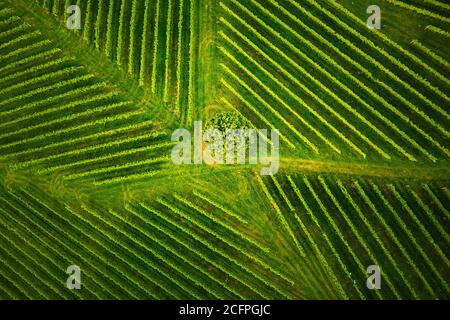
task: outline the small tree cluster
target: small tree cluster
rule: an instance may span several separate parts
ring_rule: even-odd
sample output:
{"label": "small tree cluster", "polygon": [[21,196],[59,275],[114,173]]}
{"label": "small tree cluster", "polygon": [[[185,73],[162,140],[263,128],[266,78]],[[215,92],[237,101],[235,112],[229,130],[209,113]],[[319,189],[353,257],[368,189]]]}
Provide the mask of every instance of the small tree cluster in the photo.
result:
{"label": "small tree cluster", "polygon": [[[233,111],[229,111],[225,112],[219,113],[207,121],[205,125],[205,129],[215,129],[219,130],[222,134],[226,134],[228,130],[239,130],[237,129],[244,130],[251,129],[250,122],[238,113]],[[246,153],[248,150],[248,140],[246,139],[244,148]],[[241,150],[239,146],[236,149],[236,154]],[[226,141],[224,141],[224,153],[226,149]],[[234,143],[237,143],[236,138]]]}
{"label": "small tree cluster", "polygon": [[250,128],[250,124],[247,119],[241,116],[239,113],[235,112],[228,111],[228,112],[217,113],[214,117],[207,121],[206,126],[205,124],[206,129],[217,129],[223,133],[224,133],[228,130],[241,129],[245,130]]}

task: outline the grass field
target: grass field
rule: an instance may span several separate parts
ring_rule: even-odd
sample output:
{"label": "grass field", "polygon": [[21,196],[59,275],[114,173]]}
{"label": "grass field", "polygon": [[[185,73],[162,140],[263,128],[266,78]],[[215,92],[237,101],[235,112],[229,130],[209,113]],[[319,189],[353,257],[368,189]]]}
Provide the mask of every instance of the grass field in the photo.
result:
{"label": "grass field", "polygon": [[[48,0],[42,1],[0,0],[0,299],[450,299],[450,131],[450,6],[442,0],[380,0],[382,29],[368,29],[366,9],[374,1],[278,0]],[[228,110],[240,114],[255,128],[278,128],[280,136],[280,170],[275,176],[261,176],[257,165],[173,165],[171,133],[178,128],[192,129],[194,121],[206,121]],[[82,290],[68,290],[66,268],[72,264],[82,268]],[[81,10],[81,30],[68,30],[66,7],[77,4]],[[381,267],[381,290],[370,290],[365,286],[370,264]]]}

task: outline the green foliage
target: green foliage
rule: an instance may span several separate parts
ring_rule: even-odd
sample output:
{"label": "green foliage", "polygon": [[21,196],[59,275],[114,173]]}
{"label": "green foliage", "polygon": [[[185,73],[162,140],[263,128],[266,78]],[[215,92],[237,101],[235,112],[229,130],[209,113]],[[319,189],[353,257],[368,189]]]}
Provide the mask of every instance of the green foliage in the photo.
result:
{"label": "green foliage", "polygon": [[[247,119],[246,119],[236,112],[229,111],[227,112],[222,112],[217,114],[207,121],[205,126],[205,130],[210,129],[215,129],[219,130],[224,138],[226,137],[227,131],[242,130],[246,130],[250,128],[250,124]],[[237,137],[235,137],[233,143],[237,146],[235,150],[235,159],[239,152],[248,152],[249,142],[246,136],[240,138],[246,139],[243,145],[239,142]],[[224,157],[227,147],[227,141],[229,140],[224,139],[223,143],[224,145],[223,153]]]}
{"label": "green foliage", "polygon": [[236,112],[228,111],[229,112],[224,112],[216,114],[212,118],[207,121],[205,125],[205,129],[217,129],[223,133],[224,133],[228,130],[242,129],[245,130],[250,128],[250,124],[247,119],[246,119]]}
{"label": "green foliage", "polygon": [[[82,31],[71,31],[66,28],[66,0],[0,0],[0,258],[0,299],[430,299],[450,298],[450,241],[449,96],[450,88],[448,55],[449,6],[440,1],[383,1],[383,22],[393,19],[377,31],[368,29],[364,22],[368,0],[354,1],[303,0],[166,0],[77,0],[82,12]],[[256,128],[279,129],[282,149],[279,174],[269,177],[260,176],[252,166],[175,166],[169,161],[172,144],[168,132],[206,117],[205,105],[216,108],[203,129],[230,130]],[[66,268],[73,263],[82,267],[82,290],[65,290]],[[368,290],[366,268],[373,263],[381,267],[383,290]]]}

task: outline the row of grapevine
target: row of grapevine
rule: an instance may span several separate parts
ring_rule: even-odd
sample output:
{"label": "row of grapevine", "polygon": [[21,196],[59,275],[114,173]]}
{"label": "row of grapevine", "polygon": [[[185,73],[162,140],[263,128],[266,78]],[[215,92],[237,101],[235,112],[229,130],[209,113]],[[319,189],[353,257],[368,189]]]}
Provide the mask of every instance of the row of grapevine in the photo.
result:
{"label": "row of grapevine", "polygon": [[[224,61],[221,65],[223,71],[221,80],[227,100],[255,124],[268,123],[279,128],[282,133],[293,132],[298,139],[295,143],[286,137],[289,146],[301,146],[314,152],[328,153],[331,149],[341,154],[344,149],[346,156],[353,153],[363,157],[383,158],[402,157],[411,160],[425,158],[433,161],[450,155],[446,145],[448,134],[445,128],[446,118],[430,116],[403,96],[403,90],[397,91],[382,81],[374,81],[366,63],[352,60],[341,48],[341,42],[332,41],[313,24],[318,24],[358,53],[361,57],[373,64],[375,60],[362,49],[345,40],[342,34],[333,31],[310,12],[326,10],[316,4],[308,11],[301,4],[294,2],[283,4],[273,0],[270,8],[256,0],[243,4],[233,0],[220,3],[222,29],[219,33],[221,40],[220,50]],[[325,45],[368,76],[361,78],[352,75],[353,71],[336,62],[322,50]],[[391,71],[377,63],[377,67],[409,90],[414,90],[406,81],[395,77]],[[415,90],[419,98],[433,106],[437,112],[445,115],[444,109]],[[305,35],[291,28],[293,21],[307,31]],[[389,60],[411,74],[404,66],[389,55]],[[301,12],[305,20],[296,17],[289,6]],[[263,115],[265,110],[270,110],[274,117]],[[407,108],[398,108],[397,101],[401,101]],[[355,33],[351,27],[346,27],[343,31]],[[433,72],[429,66],[421,64],[429,72]],[[415,57],[414,61],[420,65],[421,61]],[[320,104],[320,109],[311,105]],[[298,41],[306,45],[297,46]],[[418,122],[417,115],[423,117]],[[297,64],[298,59],[305,63]],[[441,77],[447,85],[448,81]],[[350,95],[351,101],[347,102]]]}
{"label": "row of grapevine", "polygon": [[[179,249],[183,249],[185,254],[189,256],[195,261],[200,258],[205,262],[199,264],[199,266],[207,269],[210,274],[215,274],[215,276],[227,279],[225,282],[230,284],[223,287],[241,297],[245,296],[252,297],[264,297],[265,295],[259,292],[258,288],[242,279],[239,271],[228,263],[222,264],[224,257],[200,237],[190,231],[184,224],[182,220],[174,220],[169,216],[146,204],[140,203],[137,210],[143,212],[139,215],[149,224],[161,231],[173,241],[175,241]],[[133,210],[128,208],[128,211],[133,212]]]}
{"label": "row of grapevine", "polygon": [[[338,64],[321,50],[312,42],[303,37],[299,32],[294,30],[287,24],[283,20],[278,18],[258,3],[254,2],[256,7],[270,17],[277,21],[285,30],[290,31],[286,35],[290,32],[296,39],[288,44],[295,49],[292,44],[300,41],[308,46],[301,49],[307,48],[313,50],[311,53],[312,56],[320,55],[327,63],[329,67],[337,69],[336,74],[341,74],[345,75],[347,79],[351,79],[354,85],[350,87],[345,86],[325,69],[315,63],[316,69],[321,69],[324,74],[345,91],[345,94],[352,96],[358,104],[366,110],[373,114],[379,119],[386,123],[387,127],[395,131],[404,139],[408,141],[416,149],[422,151],[424,155],[433,160],[436,159],[420,146],[420,145],[401,130],[392,121],[366,102],[365,99],[367,94],[371,95],[380,105],[380,103],[399,116],[406,118],[394,108],[388,104],[362,82]],[[362,122],[397,151],[412,161],[416,159],[402,147],[374,125],[363,116],[354,107],[350,107],[348,104],[344,104],[345,107]],[[322,36],[306,25],[283,7],[275,3],[277,8],[285,15],[290,18],[303,27],[309,32],[313,33],[317,39],[324,43]],[[354,87],[364,89],[359,95],[355,94]],[[386,158],[390,157],[382,152],[381,154]],[[282,39],[286,42],[289,37]],[[408,123],[410,119],[403,119]],[[330,44],[325,42],[326,46]],[[311,61],[307,56],[307,60]],[[376,118],[374,121],[378,121]]]}
{"label": "row of grapevine", "polygon": [[[411,43],[411,45],[419,50],[421,54],[425,57],[428,62],[436,64],[436,69],[438,70],[443,67],[444,67],[447,73],[449,69],[450,71],[450,67],[449,63],[435,52],[418,41],[414,39]],[[440,76],[445,77],[445,73]],[[449,81],[446,77],[445,80],[447,82]],[[445,70],[441,70],[441,74],[443,71]]]}
{"label": "row of grapevine", "polygon": [[450,23],[450,19],[447,17],[450,12],[450,6],[442,2],[436,0],[432,0],[418,1],[416,0],[407,2],[399,0],[386,0],[387,2],[400,7],[430,18],[447,23]]}
{"label": "row of grapevine", "polygon": [[[429,110],[422,110],[417,106],[426,105],[432,108],[437,114],[441,114],[447,119],[450,117],[442,106],[450,99],[444,91],[429,82],[426,76],[422,75],[421,70],[426,63],[422,61],[399,45],[391,40],[382,33],[371,33],[362,20],[361,21],[348,10],[341,5],[336,3],[324,3],[322,7],[318,3],[309,1],[319,13],[327,16],[334,20],[339,28],[348,33],[351,39],[354,44],[360,44],[358,49],[363,52],[362,56],[369,62],[400,85],[392,85],[397,93],[407,96],[414,105],[407,105],[428,121],[427,116],[431,115]],[[330,10],[339,10],[342,14],[338,20]],[[389,50],[383,50],[374,42],[381,41]],[[417,66],[417,69],[412,70],[411,66]],[[431,119],[430,124],[435,126],[436,125]],[[372,52],[373,56],[364,52]],[[324,6],[333,6],[328,9]],[[378,56],[378,60],[373,58]],[[420,92],[417,88],[421,88]]]}
{"label": "row of grapevine", "polygon": [[[246,278],[236,271],[232,277],[229,267],[212,258],[208,251],[213,248],[187,241],[188,234],[181,232],[172,233],[166,224],[156,215],[148,216],[147,205],[130,206],[117,212],[111,209],[108,215],[92,206],[81,204],[70,206],[59,204],[34,186],[10,191],[2,189],[0,194],[1,210],[0,227],[2,231],[2,245],[0,250],[9,264],[1,264],[2,274],[9,277],[10,282],[3,283],[11,291],[21,290],[20,282],[25,281],[37,288],[36,292],[25,290],[25,298],[47,298],[72,299],[76,297],[115,298],[217,298],[271,297],[270,291],[264,290],[265,284],[259,283],[257,288],[255,283],[233,285],[233,281],[239,283]],[[83,270],[83,291],[71,291],[65,289],[66,267],[72,264],[78,264]],[[14,272],[4,272],[8,265],[16,267]],[[2,246],[13,240],[18,244],[11,246]],[[249,291],[254,287],[256,291],[263,290],[261,295],[255,295],[255,291]],[[52,230],[45,227],[46,224],[52,225]],[[26,246],[22,243],[26,237]],[[13,228],[18,232],[12,233]]]}
{"label": "row of grapevine", "polygon": [[[290,213],[284,210],[275,212],[277,206],[275,202],[269,202],[272,196],[265,192],[252,194],[242,193],[236,190],[239,195],[239,201],[232,206],[224,205],[217,206],[217,202],[210,200],[221,196],[216,193],[221,191],[208,188],[203,191],[194,191],[194,195],[201,199],[192,198],[188,203],[186,197],[175,196],[186,204],[185,211],[190,212],[190,216],[199,223],[218,239],[233,239],[233,241],[226,241],[230,247],[235,247],[240,254],[246,254],[248,258],[239,258],[245,262],[249,259],[254,261],[253,268],[264,274],[270,271],[266,276],[277,286],[282,285],[277,278],[279,277],[290,283],[295,292],[299,291],[299,296],[306,295],[317,298],[329,298],[336,297],[336,293],[325,273],[323,262],[311,256],[301,254],[304,250],[302,241],[296,244],[295,235],[290,219]],[[248,212],[249,216],[243,217],[245,205],[250,198],[259,204],[259,210],[252,209]],[[226,185],[234,183],[234,179],[228,180],[227,175],[219,175],[216,180]],[[258,177],[254,177],[252,182],[262,187],[266,184]],[[221,241],[211,241],[222,249]],[[239,239],[249,239],[247,244]],[[267,265],[261,270],[258,265]],[[246,223],[241,222],[241,218],[245,218]],[[203,212],[203,216],[197,214]]]}
{"label": "row of grapevine", "polygon": [[[222,287],[220,278],[209,270],[202,264],[193,264],[198,262],[198,258],[203,256],[197,252],[194,254],[186,254],[186,250],[181,254],[180,249],[186,249],[190,250],[189,245],[184,242],[179,240],[179,237],[172,237],[170,233],[165,231],[163,228],[151,221],[155,219],[148,219],[148,215],[143,215],[137,211],[140,210],[128,206],[126,209],[128,213],[134,216],[137,220],[145,225],[150,230],[154,230],[153,233],[157,234],[159,239],[157,241],[162,243],[166,249],[170,251],[173,255],[178,257],[182,260],[182,264],[188,265],[193,269],[189,270],[190,274],[184,273],[188,277],[194,276],[196,278],[195,282],[206,290],[212,296],[221,298],[228,297],[241,297],[241,295],[233,288],[227,285]],[[206,281],[209,281],[208,285],[206,285]]]}
{"label": "row of grapevine", "polygon": [[[408,108],[415,112],[411,117],[419,115],[443,134],[448,136],[448,132],[440,125],[435,121],[440,118],[430,119],[430,109],[425,112],[418,107],[426,100],[428,105],[436,108],[438,112],[442,114],[448,119],[448,116],[444,110],[427,99],[433,99],[438,96],[444,96],[445,101],[449,100],[437,87],[431,87],[425,78],[435,79],[434,74],[428,77],[415,73],[422,71],[421,67],[428,67],[425,63],[381,33],[369,33],[366,26],[347,10],[338,4],[332,3],[333,7],[328,10],[320,6],[316,3],[312,3],[315,9],[336,21],[337,25],[345,31],[351,33],[353,42],[340,37],[340,41],[345,43],[348,47],[359,53],[374,66],[384,72],[391,77],[391,80],[398,81],[403,87],[409,89],[404,94],[410,101],[412,92],[422,99],[422,102],[418,101],[415,105],[405,100],[400,94],[403,90],[401,86],[396,86],[394,91],[390,82],[388,86],[383,86],[383,89],[402,101]],[[430,87],[431,94],[425,98],[422,94],[428,91],[424,88],[420,93],[410,85],[416,80],[420,82],[417,87],[425,86]],[[386,61],[383,65],[379,63],[372,57],[364,52],[371,48],[375,48],[374,54],[382,54],[381,61]],[[380,50],[376,45],[375,40],[379,39],[392,50]],[[338,21],[329,10],[334,10],[338,9],[344,14]],[[388,62],[392,62],[392,71],[398,70],[396,74],[389,70],[383,66],[388,66]],[[408,109],[399,109],[404,115],[408,115]],[[418,67],[412,72],[408,66],[413,65]],[[356,47],[356,40],[361,41],[362,46]],[[330,32],[336,34],[335,30],[330,30]],[[409,118],[402,116],[405,121]],[[339,46],[339,41],[334,44]],[[299,4],[295,4],[298,9]],[[368,65],[368,70],[372,69]],[[372,40],[373,36],[376,39]]]}
{"label": "row of grapevine", "polygon": [[[25,203],[19,198],[15,197],[3,189],[1,196],[2,207],[6,209],[2,213],[2,222],[9,216],[4,213],[11,213],[8,215],[16,218],[9,223],[20,221],[19,224],[14,224],[15,228],[28,235],[29,241],[34,243],[47,253],[48,259],[57,259],[59,262],[59,267],[64,276],[65,270],[68,266],[74,264],[74,261],[80,260],[84,258],[78,254],[77,249],[79,249],[76,244],[70,242],[66,237],[58,235],[55,231],[51,233],[45,225],[46,221],[42,217],[43,212],[35,209],[36,204]],[[95,269],[99,267],[98,258],[90,263],[83,262],[82,266],[86,272],[92,275],[85,278],[86,297],[99,297],[107,298],[120,297],[120,295],[115,295],[108,290],[108,280]],[[18,274],[11,279],[13,289],[20,275]],[[40,298],[40,295],[34,295],[29,298]],[[29,230],[37,237],[32,237]],[[59,284],[64,286],[64,280]]]}
{"label": "row of grapevine", "polygon": [[[421,185],[417,182],[392,184],[384,182],[348,178],[342,179],[334,177],[294,175],[279,178],[277,183],[267,177],[266,182],[276,204],[287,215],[292,229],[296,231],[297,240],[305,243],[306,256],[315,255],[329,266],[330,274],[335,278],[336,286],[342,285],[346,294],[358,295],[362,298],[441,298],[448,296],[450,290],[447,278],[449,274],[448,251],[450,244],[448,236],[448,211],[443,204],[449,200],[439,182]],[[385,285],[382,291],[370,291],[365,286],[366,277],[365,268],[374,264],[381,268]]]}
{"label": "row of grapevine", "polygon": [[[221,22],[235,33],[249,45],[250,45],[252,49],[259,53],[280,71],[293,82],[300,87],[306,92],[317,98],[315,94],[299,81],[279,63],[273,59],[267,54],[260,49],[264,46],[259,46],[231,24],[228,19],[235,19],[241,24],[252,30],[250,25],[241,18],[227,6],[221,2],[221,6],[226,13],[230,15],[230,18],[224,17],[226,16],[221,17]],[[324,126],[325,126],[344,141],[359,155],[364,155],[360,148],[359,148],[343,134],[331,123],[325,119],[316,111],[311,107],[296,93],[292,96],[315,117],[319,119]],[[264,42],[265,45],[275,48],[273,44],[272,44],[259,33],[253,29],[257,35],[258,39]],[[296,122],[291,126],[297,129],[305,127],[299,123]],[[326,108],[329,106],[322,102],[321,105]],[[286,91],[292,94],[292,89]],[[242,73],[235,70],[236,74],[240,74]],[[266,73],[274,73],[266,70]],[[306,125],[311,129],[312,125]],[[259,62],[264,66],[266,63]],[[251,70],[254,69],[250,67],[247,69]],[[304,119],[306,116],[302,117],[298,117]],[[301,120],[302,122],[306,122],[306,120]],[[286,114],[283,118],[287,118]],[[301,139],[305,141],[305,137]],[[227,35],[230,35],[229,31]],[[242,41],[238,41],[239,44]],[[283,128],[281,126],[277,128]],[[301,130],[307,132],[307,130]],[[270,103],[269,99],[268,103]]]}
{"label": "row of grapevine", "polygon": [[[64,204],[33,184],[28,183],[24,186],[12,185],[12,189],[0,188],[0,228],[2,232],[2,244],[0,250],[8,263],[0,265],[3,278],[7,279],[0,288],[3,297],[74,299],[72,298],[151,298],[155,299],[174,298],[246,298],[303,297],[305,291],[317,288],[309,293],[318,298],[332,298],[329,282],[317,276],[321,268],[306,261],[314,261],[313,257],[302,258],[302,267],[296,264],[287,269],[279,269],[281,263],[287,263],[276,254],[278,249],[276,243],[262,245],[253,229],[243,228],[233,210],[217,203],[207,194],[196,190],[191,200],[180,194],[153,202],[139,203],[134,200],[122,207],[105,211],[93,203],[85,203],[82,199]],[[69,291],[65,289],[66,267],[73,264],[79,265],[83,273],[83,291]],[[36,291],[27,288],[32,283]],[[227,214],[229,219],[224,220],[222,214]],[[10,246],[2,246],[12,241]]]}
{"label": "row of grapevine", "polygon": [[[190,124],[198,113],[196,100],[197,54],[199,44],[198,29],[198,8],[199,4],[197,0],[170,0],[167,4],[162,0],[151,1],[147,0],[132,1],[128,0],[111,0],[93,1],[83,0],[76,3],[81,8],[82,16],[82,28],[79,32],[81,37],[100,51],[105,53],[110,60],[123,68],[130,76],[139,80],[139,84],[145,88],[147,94],[157,101],[175,107],[172,111],[180,115],[182,123]],[[61,19],[67,19],[64,1],[38,1],[39,4]]]}
{"label": "row of grapevine", "polygon": [[[146,119],[145,114],[125,98],[113,86],[98,80],[74,60],[66,56],[58,49],[48,43],[42,44],[43,38],[39,33],[28,32],[30,27],[21,22],[14,32],[0,32],[3,45],[0,51],[1,70],[0,90],[2,98],[0,102],[1,110],[0,158],[15,162],[18,168],[37,168],[39,173],[70,173],[67,179],[90,179],[100,184],[115,183],[125,180],[138,179],[156,174],[161,163],[166,162],[171,146],[166,134],[159,129],[155,123]],[[6,12],[2,19],[5,23],[0,30],[7,30],[15,22],[9,17],[14,17],[13,12]]]}
{"label": "row of grapevine", "polygon": [[[204,222],[203,222],[198,218],[192,217],[193,209],[181,209],[169,203],[165,200],[162,199],[158,202],[165,207],[165,210],[169,209],[172,214],[180,218],[189,222],[190,227],[189,231],[191,235],[198,239],[200,233],[201,234],[210,233],[215,239],[202,240],[203,243],[222,257],[222,259],[228,260],[228,264],[232,263],[234,268],[240,270],[240,279],[249,281],[255,285],[254,282],[258,283],[258,293],[262,291],[262,297],[275,296],[287,298],[291,293],[274,286],[260,275],[259,272],[254,270],[255,261],[246,255],[247,250],[241,253],[236,247],[229,243],[230,239],[221,236]],[[262,268],[262,270],[267,269],[262,265],[256,264],[256,267]],[[248,268],[251,264],[252,268]]]}
{"label": "row of grapevine", "polygon": [[[311,63],[319,70],[323,73],[341,88],[346,91],[346,93],[355,97],[359,103],[364,104],[370,109],[371,107],[366,104],[360,97],[355,95],[352,90],[346,87],[332,75],[305,55],[290,42],[286,38],[282,37],[271,28],[266,26],[266,28],[270,29],[274,35],[278,37],[300,56],[301,56],[310,63]],[[379,136],[393,145],[393,147],[410,159],[413,159],[411,155],[405,152],[399,145],[394,142],[370,122],[360,113],[348,104],[344,102],[338,97],[331,93],[332,96],[352,114],[356,116],[359,120],[372,130],[376,132]],[[257,8],[263,12],[268,16],[270,16],[274,19],[281,25],[310,47],[314,47],[314,45],[305,39],[281,20],[272,14],[257,2],[253,2]],[[361,137],[378,153],[385,158],[389,159],[391,157],[365,137]],[[315,47],[315,53],[323,56],[325,60],[330,60],[330,58]],[[341,72],[346,73],[346,76],[353,77],[337,65],[335,65]],[[279,7],[287,15],[291,14],[283,8]],[[360,136],[362,135],[358,132],[357,132]]]}

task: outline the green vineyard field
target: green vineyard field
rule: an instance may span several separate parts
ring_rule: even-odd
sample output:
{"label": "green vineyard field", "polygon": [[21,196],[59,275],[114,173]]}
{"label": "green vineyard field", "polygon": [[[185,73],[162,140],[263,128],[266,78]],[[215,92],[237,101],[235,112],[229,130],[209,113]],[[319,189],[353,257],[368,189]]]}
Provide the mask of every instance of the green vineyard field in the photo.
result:
{"label": "green vineyard field", "polygon": [[[368,29],[366,9],[374,1],[271,0],[0,0],[0,299],[364,299],[450,299],[450,6],[442,0],[378,0],[382,13],[382,29]],[[171,161],[172,133],[179,128],[192,129],[195,121],[207,121],[224,112],[232,112],[246,119],[252,128],[278,129],[280,140],[279,172],[268,177],[260,174],[259,165],[176,165]],[[77,264],[82,272],[81,291],[66,288],[67,267]],[[380,266],[382,290],[367,288],[368,266]],[[73,4],[80,8],[81,28],[70,30],[66,24],[71,15],[66,9]]]}

